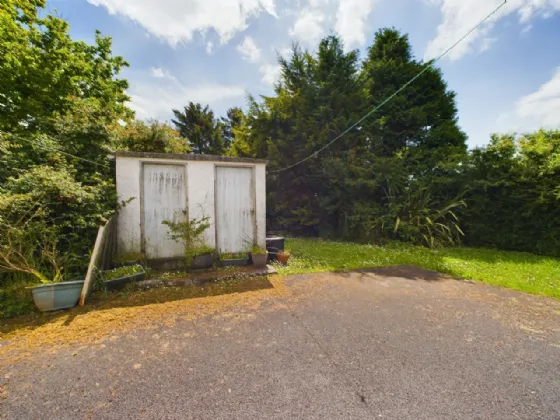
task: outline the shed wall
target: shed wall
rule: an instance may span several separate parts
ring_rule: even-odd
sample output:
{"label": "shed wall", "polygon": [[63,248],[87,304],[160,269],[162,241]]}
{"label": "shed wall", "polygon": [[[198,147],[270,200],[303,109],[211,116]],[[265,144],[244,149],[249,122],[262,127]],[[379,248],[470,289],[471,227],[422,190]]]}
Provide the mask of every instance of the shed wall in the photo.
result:
{"label": "shed wall", "polygon": [[[118,218],[118,255],[143,252],[142,235],[142,162],[177,165],[186,163],[187,173],[187,190],[188,214],[191,219],[206,216],[210,217],[210,227],[205,233],[205,242],[212,248],[216,247],[215,193],[214,189],[215,183],[216,166],[248,166],[248,163],[242,163],[211,161],[189,161],[174,159],[159,159],[117,156],[116,162],[117,192],[121,203],[133,198],[121,211]],[[255,235],[257,244],[262,247],[266,247],[266,164],[256,163],[252,165],[255,169],[255,207],[256,230]]]}

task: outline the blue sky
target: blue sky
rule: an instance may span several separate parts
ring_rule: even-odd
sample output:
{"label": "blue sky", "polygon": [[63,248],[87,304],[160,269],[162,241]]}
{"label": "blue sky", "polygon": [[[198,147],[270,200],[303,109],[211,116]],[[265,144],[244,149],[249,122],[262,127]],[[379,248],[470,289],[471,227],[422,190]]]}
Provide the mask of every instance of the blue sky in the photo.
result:
{"label": "blue sky", "polygon": [[[284,55],[293,41],[313,50],[320,38],[333,32],[340,33],[348,49],[359,49],[363,55],[372,42],[375,31],[382,27],[393,26],[409,34],[414,53],[420,59],[432,58],[452,44],[499,4],[501,0],[47,0],[47,9],[70,21],[72,36],[92,43],[96,29],[114,38],[114,54],[123,55],[132,66],[123,73],[130,83],[131,104],[139,118],[170,119],[172,108],[179,108],[192,101],[208,104],[219,115],[232,105],[245,106],[248,93],[254,96],[272,94],[272,85],[278,74],[277,53]],[[560,0],[510,0],[496,15],[439,63],[449,87],[457,93],[460,125],[469,137],[468,144],[472,147],[487,144],[492,132],[521,132],[541,128],[560,128]]]}

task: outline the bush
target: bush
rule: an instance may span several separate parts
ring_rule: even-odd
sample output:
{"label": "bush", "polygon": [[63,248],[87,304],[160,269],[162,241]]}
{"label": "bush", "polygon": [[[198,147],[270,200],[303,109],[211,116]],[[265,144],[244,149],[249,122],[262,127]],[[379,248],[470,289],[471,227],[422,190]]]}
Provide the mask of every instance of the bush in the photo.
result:
{"label": "bush", "polygon": [[87,267],[89,256],[89,250],[92,245],[99,225],[105,222],[115,211],[115,195],[113,183],[93,176],[91,185],[85,185],[74,180],[73,168],[63,165],[58,167],[44,166],[36,166],[19,177],[10,177],[0,194],[0,271],[25,273],[43,282],[61,279],[63,275],[70,276],[83,275]]}
{"label": "bush", "polygon": [[511,136],[494,136],[490,145],[486,148],[474,150],[467,165],[465,184],[465,199],[468,205],[461,213],[467,243],[474,246],[492,247],[501,249],[534,252],[539,254],[560,256],[560,131],[542,131],[532,134],[528,134],[518,138]]}
{"label": "bush", "polygon": [[185,246],[185,252],[186,266],[191,268],[193,258],[197,256],[209,253],[213,253],[215,250],[207,246],[203,239],[204,232],[210,227],[209,216],[198,218],[194,218],[189,220],[179,221],[172,221],[166,220],[161,223],[169,227],[168,237],[173,240]]}
{"label": "bush", "polygon": [[456,245],[460,243],[463,233],[459,225],[459,220],[453,209],[465,206],[464,200],[452,200],[440,209],[437,208],[437,203],[432,199],[430,191],[425,187],[412,185],[400,190],[390,189],[387,195],[386,205],[380,209],[380,214],[374,216],[371,228],[387,237],[418,245],[422,245],[432,248]]}
{"label": "bush", "polygon": [[19,281],[8,285],[2,285],[0,288],[0,319],[6,319],[32,312],[35,308],[31,293],[30,291],[26,289],[27,283]]}

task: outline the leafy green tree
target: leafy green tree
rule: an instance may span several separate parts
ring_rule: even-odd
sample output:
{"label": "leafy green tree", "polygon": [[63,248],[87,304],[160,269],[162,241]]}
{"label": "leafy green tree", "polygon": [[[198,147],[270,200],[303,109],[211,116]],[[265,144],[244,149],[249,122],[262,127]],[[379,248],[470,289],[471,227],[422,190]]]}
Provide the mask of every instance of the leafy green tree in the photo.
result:
{"label": "leafy green tree", "polygon": [[221,128],[224,144],[224,149],[229,150],[235,138],[235,132],[239,129],[243,122],[244,114],[240,107],[234,107],[227,110],[226,117],[221,117],[219,124]]}
{"label": "leafy green tree", "polygon": [[69,26],[67,22],[50,14],[42,17],[45,0],[4,0],[0,5],[0,78],[0,130],[5,132],[24,131],[50,131],[52,118],[58,115],[64,115],[71,111],[76,99],[88,99],[96,101],[104,112],[122,118],[131,117],[131,111],[124,105],[129,99],[125,92],[128,86],[127,80],[115,78],[122,68],[128,65],[123,58],[111,55],[111,39],[97,33],[95,45],[88,45],[84,42],[72,40],[68,32]]}
{"label": "leafy green tree", "polygon": [[[357,237],[372,233],[387,236],[370,217],[392,214],[387,192],[391,189],[399,192],[391,196],[394,201],[412,199],[414,187],[431,188],[425,195],[430,197],[430,215],[435,213],[458,195],[458,185],[451,194],[447,189],[466,153],[465,136],[458,128],[454,93],[449,91],[439,70],[431,68],[404,92],[385,105],[380,111],[347,132],[365,113],[383,101],[425,68],[426,64],[414,60],[407,36],[389,28],[378,32],[366,59],[360,68],[357,51],[345,52],[341,41],[336,35],[323,38],[315,55],[294,46],[290,59],[279,58],[282,74],[272,97],[263,97],[260,103],[250,97],[248,114],[239,128],[231,150],[234,155],[269,158],[268,205],[270,226],[298,233]],[[412,202],[406,208],[418,207]],[[289,168],[275,173],[277,168]]]}
{"label": "leafy green tree", "polygon": [[[466,136],[458,127],[455,93],[448,90],[440,69],[431,66],[426,72],[381,108],[363,125],[369,139],[371,151],[378,156],[392,156],[396,153],[407,152],[408,160],[415,170],[425,173],[434,170],[439,162],[447,160],[451,154],[464,156],[466,152]],[[376,32],[374,41],[363,64],[362,76],[368,96],[368,106],[372,108],[380,104],[421,71],[429,64],[414,59],[408,37],[394,29],[385,28]]]}
{"label": "leafy green tree", "polygon": [[[117,210],[114,171],[108,155],[116,135],[116,128],[102,121],[97,111],[97,101],[79,100],[73,107],[75,114],[58,117],[52,121],[52,134],[20,133],[1,137],[5,152],[0,157],[6,164],[0,171],[0,201],[10,204],[5,213],[11,216],[0,221],[11,235],[0,235],[0,247],[6,251],[17,245],[26,256],[26,260],[34,262],[36,270],[48,277],[56,254],[57,265],[64,276],[82,276],[87,267],[89,250],[93,245],[98,227],[106,222]],[[48,239],[51,255],[46,261],[40,249],[46,246],[40,238]],[[28,207],[21,205],[13,206],[9,203],[28,203]],[[0,273],[0,277],[11,279],[9,275]]]}
{"label": "leafy green tree", "polygon": [[287,167],[311,155],[337,137],[354,121],[358,119],[364,102],[363,90],[359,80],[357,51],[345,53],[340,38],[331,35],[321,42],[316,56],[295,46],[289,59],[279,59],[283,74],[276,88],[274,97],[265,97],[260,104],[251,98],[248,115],[243,126],[239,130],[232,149],[235,154],[257,157],[265,157],[270,160],[269,189],[269,213],[281,228],[287,228],[300,233],[338,232],[343,230],[350,206],[348,191],[340,187],[340,182],[344,183],[342,170],[346,171],[349,164],[358,164],[363,135],[357,130],[353,130],[320,154],[289,170],[274,174],[275,169]]}
{"label": "leafy green tree", "polygon": [[162,123],[155,120],[144,121],[134,120],[120,130],[114,149],[121,151],[125,150],[128,151],[181,154],[187,153],[192,150],[185,138],[181,137],[179,132],[166,123]]}
{"label": "leafy green tree", "polygon": [[183,110],[172,109],[175,117],[172,121],[176,128],[184,138],[188,139],[194,153],[220,155],[224,153],[226,149],[226,144],[224,140],[222,130],[216,119],[212,110],[207,106],[203,108],[201,104],[190,102]]}

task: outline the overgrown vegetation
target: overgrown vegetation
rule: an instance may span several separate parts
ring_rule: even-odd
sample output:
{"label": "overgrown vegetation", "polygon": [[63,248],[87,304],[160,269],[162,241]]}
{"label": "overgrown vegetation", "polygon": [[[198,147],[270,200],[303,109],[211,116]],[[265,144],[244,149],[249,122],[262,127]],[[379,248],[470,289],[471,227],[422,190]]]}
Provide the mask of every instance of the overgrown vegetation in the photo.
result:
{"label": "overgrown vegetation", "polygon": [[246,253],[221,253],[220,255],[220,259],[223,260],[231,260],[246,259],[248,258],[248,254]]}
{"label": "overgrown vegetation", "polygon": [[103,271],[99,273],[99,278],[104,281],[112,280],[124,277],[130,276],[144,272],[142,265],[133,265],[131,266],[126,266],[120,267],[110,270]]}
{"label": "overgrown vegetation", "polygon": [[2,295],[0,310],[3,316],[12,316],[29,310],[30,295],[25,286],[47,282],[83,278],[98,227],[103,224],[117,211],[114,168],[107,154],[116,150],[165,151],[182,153],[190,150],[186,141],[168,125],[155,122],[133,122],[133,112],[126,107],[128,82],[117,75],[127,64],[122,57],[111,55],[111,39],[97,34],[93,45],[70,39],[68,22],[44,12],[45,0],[8,0],[0,4],[0,119],[0,288]]}
{"label": "overgrown vegetation", "polygon": [[[455,93],[449,90],[440,70],[432,67],[387,104],[331,145],[345,130],[430,64],[414,58],[408,36],[393,29],[379,29],[362,62],[357,51],[346,52],[340,38],[333,34],[323,39],[314,53],[294,46],[290,57],[280,58],[281,74],[272,96],[249,99],[246,112],[235,106],[219,119],[208,106],[190,102],[183,109],[173,110],[173,127],[165,122],[134,120],[134,113],[126,106],[128,82],[119,76],[127,61],[112,54],[112,40],[97,33],[93,45],[71,39],[67,22],[45,11],[46,0],[7,0],[0,3],[0,229],[0,316],[12,316],[29,309],[25,285],[83,277],[98,228],[117,212],[114,165],[109,155],[116,151],[224,154],[268,159],[267,184],[268,229],[299,235],[383,243],[390,239],[429,247],[439,251],[409,248],[432,255],[459,252],[440,248],[461,244],[560,256],[560,130],[540,131],[519,136],[493,136],[488,147],[467,151],[466,136],[458,126]],[[190,241],[186,258],[214,250],[192,239],[205,230],[209,220],[201,220],[197,226],[176,226],[176,239]],[[546,282],[534,283],[547,289]]]}
{"label": "overgrown vegetation", "polygon": [[532,134],[526,134],[517,138],[511,135],[493,136],[489,147],[473,150],[466,162],[459,185],[465,192],[465,197],[468,207],[459,214],[466,234],[466,241],[469,245],[513,250],[534,252],[539,254],[560,256],[560,130],[552,131],[542,130]]}
{"label": "overgrown vegetation", "polygon": [[185,256],[186,268],[191,267],[195,257],[206,254],[211,254],[215,253],[215,249],[208,247],[204,239],[204,233],[210,226],[210,218],[206,216],[198,218],[186,219],[186,212],[181,216],[186,220],[178,220],[172,221],[166,220],[161,223],[165,225],[170,229],[168,235],[170,239],[179,243],[185,247]]}
{"label": "overgrown vegetation", "polygon": [[457,247],[453,248],[434,249],[397,242],[389,242],[383,245],[373,245],[312,239],[288,239],[287,244],[292,249],[289,265],[276,267],[281,274],[291,274],[378,267],[398,265],[411,265],[448,274],[454,277],[468,279],[540,295],[560,298],[560,260],[552,257],[538,256],[534,254],[478,248]]}

